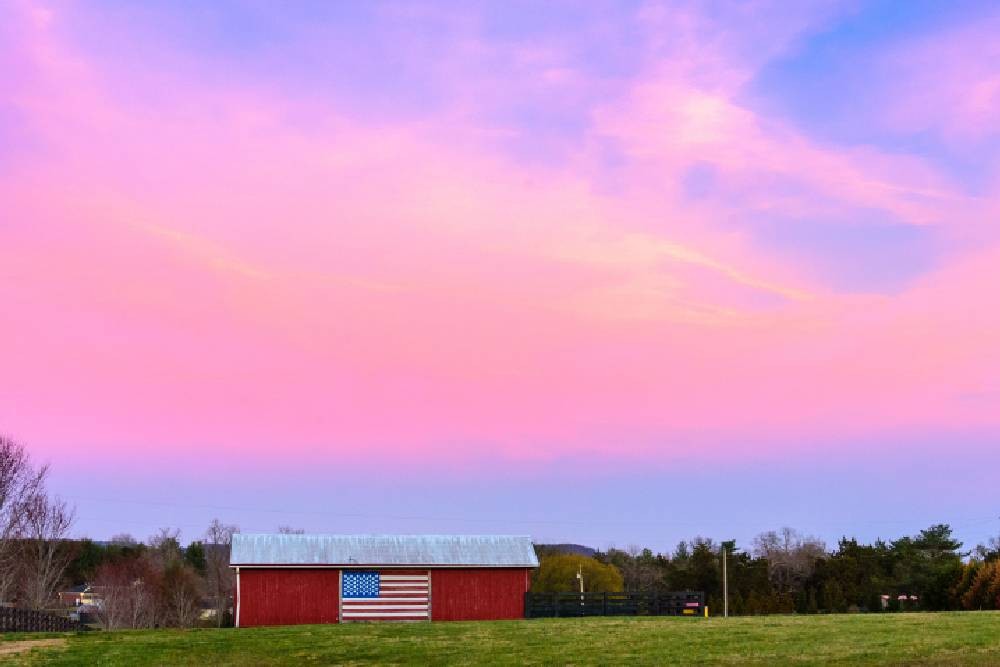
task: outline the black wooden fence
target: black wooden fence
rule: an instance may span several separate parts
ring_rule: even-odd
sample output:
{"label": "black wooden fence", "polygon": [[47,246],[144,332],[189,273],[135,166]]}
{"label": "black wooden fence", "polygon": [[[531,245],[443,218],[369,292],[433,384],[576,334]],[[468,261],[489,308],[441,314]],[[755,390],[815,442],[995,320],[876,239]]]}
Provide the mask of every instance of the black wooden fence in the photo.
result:
{"label": "black wooden fence", "polygon": [[705,598],[703,592],[685,591],[662,593],[612,592],[591,592],[525,593],[525,618],[600,616],[703,616],[705,612]]}
{"label": "black wooden fence", "polygon": [[68,631],[75,631],[83,629],[82,625],[78,622],[65,617],[57,616],[41,611],[30,610],[7,607],[0,607],[0,632]]}

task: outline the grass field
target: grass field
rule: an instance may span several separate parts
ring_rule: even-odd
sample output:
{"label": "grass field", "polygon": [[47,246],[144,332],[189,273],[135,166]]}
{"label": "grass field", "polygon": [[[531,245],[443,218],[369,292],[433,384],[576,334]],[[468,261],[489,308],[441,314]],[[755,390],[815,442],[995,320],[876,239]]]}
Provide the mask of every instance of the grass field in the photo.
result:
{"label": "grass field", "polygon": [[38,635],[6,635],[0,643],[0,659],[23,665],[204,665],[397,664],[658,664],[703,663],[744,664],[1000,664],[1000,612],[967,612],[963,613],[754,617],[725,619],[641,618],[556,619],[503,622],[313,626],[249,629],[124,631],[45,636],[46,645],[26,650],[25,640],[39,640]]}

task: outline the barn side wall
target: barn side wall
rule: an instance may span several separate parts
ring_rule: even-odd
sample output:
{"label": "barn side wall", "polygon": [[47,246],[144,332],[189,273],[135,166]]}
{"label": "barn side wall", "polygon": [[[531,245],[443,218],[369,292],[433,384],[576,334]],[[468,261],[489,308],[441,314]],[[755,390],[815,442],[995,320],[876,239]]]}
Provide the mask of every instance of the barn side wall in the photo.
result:
{"label": "barn side wall", "polygon": [[337,623],[339,612],[339,569],[256,569],[240,568],[240,627],[274,625]]}
{"label": "barn side wall", "polygon": [[511,569],[489,568],[473,569],[434,569],[431,576],[432,592],[432,621],[455,620],[495,620],[524,618],[524,600],[530,581],[530,570],[522,568]]}

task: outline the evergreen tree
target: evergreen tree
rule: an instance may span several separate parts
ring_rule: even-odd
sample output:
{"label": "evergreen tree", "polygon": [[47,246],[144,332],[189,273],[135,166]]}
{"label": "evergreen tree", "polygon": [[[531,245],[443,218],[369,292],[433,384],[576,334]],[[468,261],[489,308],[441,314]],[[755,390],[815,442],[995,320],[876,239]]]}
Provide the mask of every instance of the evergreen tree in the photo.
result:
{"label": "evergreen tree", "polygon": [[207,564],[204,546],[201,541],[194,541],[184,550],[184,562],[188,565],[200,576],[204,576],[207,569]]}
{"label": "evergreen tree", "polygon": [[847,603],[840,583],[836,579],[832,579],[825,582],[821,592],[822,596],[821,605],[829,613],[842,613],[846,611],[847,607]]}
{"label": "evergreen tree", "polygon": [[815,589],[811,588],[808,591],[807,598],[806,613],[814,614],[818,613],[819,609]]}

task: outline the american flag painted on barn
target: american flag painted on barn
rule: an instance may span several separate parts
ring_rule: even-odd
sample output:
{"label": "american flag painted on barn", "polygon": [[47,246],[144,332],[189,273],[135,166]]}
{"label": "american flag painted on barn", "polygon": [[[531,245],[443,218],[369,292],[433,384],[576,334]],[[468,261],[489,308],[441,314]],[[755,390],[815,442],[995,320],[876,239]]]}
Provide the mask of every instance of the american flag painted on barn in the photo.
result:
{"label": "american flag painted on barn", "polygon": [[343,570],[341,584],[341,621],[428,620],[430,616],[430,575],[428,571],[374,570]]}

